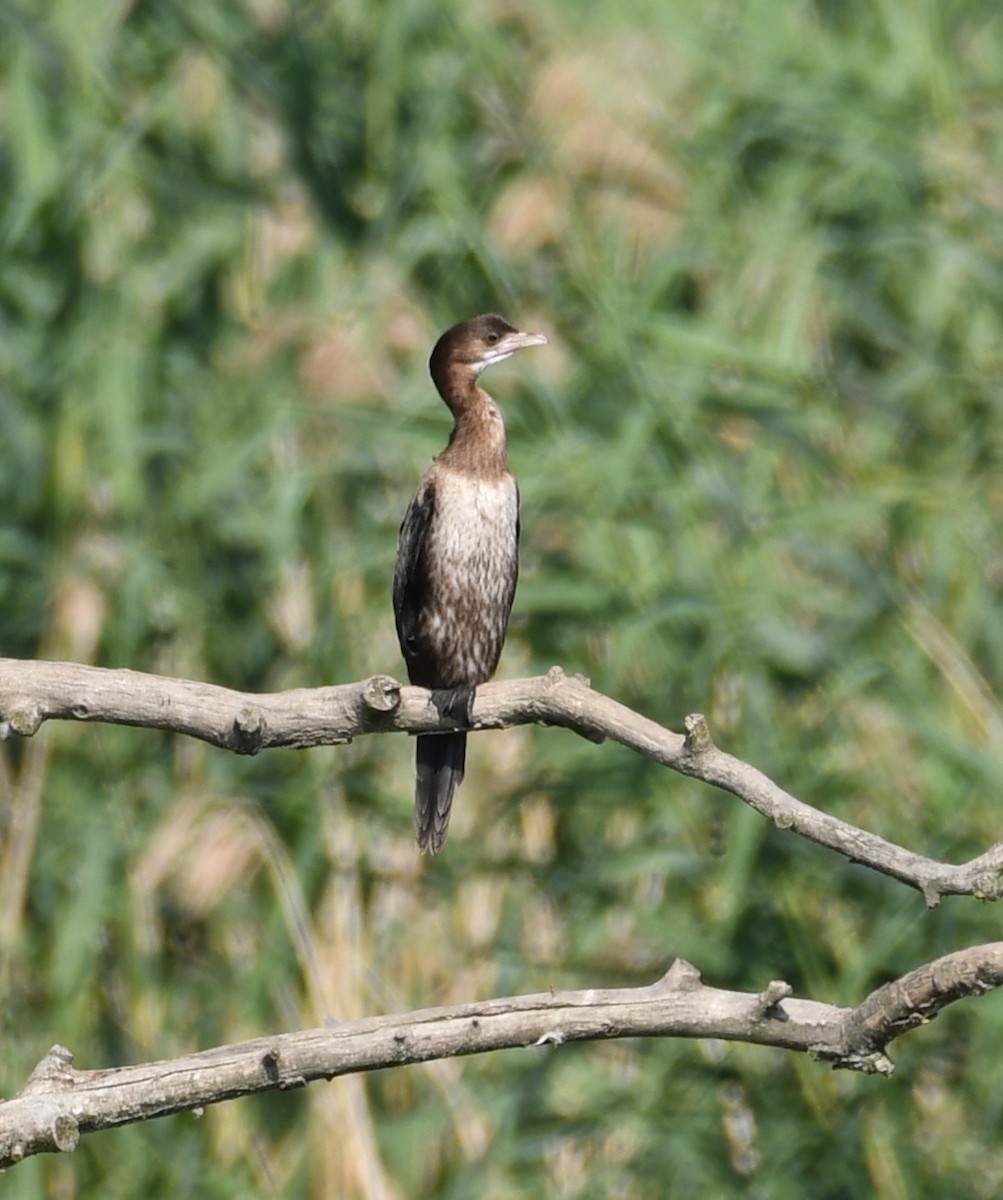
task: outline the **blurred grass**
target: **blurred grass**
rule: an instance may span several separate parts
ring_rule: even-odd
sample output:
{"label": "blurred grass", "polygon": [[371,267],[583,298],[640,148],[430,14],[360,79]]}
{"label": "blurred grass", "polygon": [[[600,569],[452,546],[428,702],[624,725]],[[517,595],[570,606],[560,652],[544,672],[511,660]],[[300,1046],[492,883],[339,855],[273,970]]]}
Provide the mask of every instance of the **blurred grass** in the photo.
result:
{"label": "blurred grass", "polygon": [[[492,308],[552,336],[550,348],[490,380],[505,410],[524,504],[523,570],[504,674],[563,666],[676,729],[688,711],[706,711],[720,742],[811,802],[923,852],[959,861],[996,841],[1001,719],[1003,196],[1001,17],[995,4],[811,4],[534,6],[422,1],[371,9],[348,3],[0,4],[0,651],[158,670],[260,690],[402,672],[387,603],[397,524],[413,485],[448,430],[424,367],[435,334],[459,317]],[[928,914],[917,896],[770,829],[727,797],[556,729],[478,736],[445,855],[417,862],[410,827],[411,747],[402,739],[245,761],[139,730],[55,727],[30,744],[6,743],[0,780],[2,1092],[9,1095],[55,1039],[90,1067],[160,1056],[310,1022],[538,988],[650,981],[681,953],[717,984],[754,989],[780,976],[804,994],[844,1004],[928,957],[996,936],[995,911],[956,899]],[[467,1060],[252,1100],[86,1140],[74,1157],[18,1167],[19,1196],[625,1195],[996,1196],[1003,1170],[998,1143],[1003,1002],[987,996],[902,1041],[890,1083],[839,1075],[761,1048],[641,1042]]]}

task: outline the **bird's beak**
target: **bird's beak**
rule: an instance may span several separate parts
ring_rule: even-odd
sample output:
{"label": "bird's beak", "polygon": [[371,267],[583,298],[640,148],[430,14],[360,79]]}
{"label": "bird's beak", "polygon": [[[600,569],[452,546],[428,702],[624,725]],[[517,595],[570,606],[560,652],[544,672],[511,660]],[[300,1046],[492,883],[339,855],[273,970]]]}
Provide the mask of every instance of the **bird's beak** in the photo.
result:
{"label": "bird's beak", "polygon": [[507,356],[518,350],[538,345],[548,344],[548,339],[545,334],[529,332],[514,332],[504,336],[495,348],[502,351]]}
{"label": "bird's beak", "polygon": [[486,352],[477,367],[478,373],[488,366],[503,361],[519,350],[533,346],[547,344],[548,340],[545,334],[515,331],[505,335],[492,347]]}

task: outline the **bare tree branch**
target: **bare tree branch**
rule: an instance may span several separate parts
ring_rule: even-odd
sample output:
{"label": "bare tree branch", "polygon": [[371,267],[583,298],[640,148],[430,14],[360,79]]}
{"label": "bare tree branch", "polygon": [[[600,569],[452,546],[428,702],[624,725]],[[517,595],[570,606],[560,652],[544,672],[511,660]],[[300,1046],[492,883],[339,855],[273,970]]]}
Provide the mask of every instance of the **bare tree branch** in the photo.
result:
{"label": "bare tree branch", "polygon": [[[934,1017],[947,1003],[997,987],[1003,980],[1003,943],[992,943],[948,955],[878,989],[854,1009],[792,997],[789,984],[773,981],[758,995],[706,987],[696,969],[679,959],[661,980],[648,987],[522,996],[344,1023],[212,1049],[167,1062],[92,1071],[74,1070],[70,1051],[54,1045],[17,1097],[0,1104],[0,1169],[39,1152],[74,1149],[83,1133],[183,1111],[258,1091],[298,1087],[316,1079],[513,1047],[558,1046],[568,1041],[635,1036],[724,1038],[800,1051],[839,1067],[887,1075],[893,1068],[884,1051],[890,1040]],[[456,726],[440,717],[429,693],[383,676],[336,687],[253,695],[197,682],[71,664],[0,659],[0,734],[33,735],[47,719],[92,720],[148,727],[193,736],[238,753],[346,742],[364,733],[443,731]],[[474,706],[475,728],[499,728],[532,722],[565,727],[594,742],[611,738],[662,765],[730,792],[778,825],[918,889],[932,906],[945,894],[969,894],[999,899],[1003,843],[960,867],[930,860],[802,803],[754,768],[716,749],[703,716],[686,717],[686,735],[674,733],[590,688],[587,681],[554,668],[543,677],[491,683],[478,688]]]}
{"label": "bare tree branch", "polygon": [[[33,735],[46,719],[111,722],[153,728],[192,736],[236,753],[251,754],[273,747],[301,748],[347,742],[363,734],[395,732],[421,733],[458,727],[440,716],[427,691],[381,676],[346,685],[263,694],[244,693],[200,682],[65,663],[0,659],[0,734]],[[715,748],[703,716],[687,716],[685,737],[669,730],[596,691],[580,676],[568,676],[557,666],[541,677],[493,682],[478,687],[473,711],[476,728],[501,728],[530,723],[563,726],[594,742],[610,738],[669,768],[732,793],[778,826],[919,890],[931,908],[949,893],[997,901],[1003,893],[1003,842],[960,866],[942,863],[899,846],[797,800],[755,768]]]}
{"label": "bare tree branch", "polygon": [[774,981],[759,995],[706,987],[695,967],[678,959],[662,979],[647,987],[527,995],[342,1023],[224,1046],[171,1060],[103,1070],[75,1070],[69,1050],[55,1045],[33,1072],[20,1095],[0,1104],[0,1170],[38,1153],[75,1150],[81,1134],[185,1111],[199,1111],[206,1105],[262,1091],[298,1088],[312,1081],[353,1073],[509,1048],[559,1046],[567,1042],[629,1037],[697,1037],[742,1041],[803,1052],[837,1067],[887,1075],[895,1069],[883,1051],[893,1038],[932,1019],[946,1005],[965,996],[980,994],[1003,983],[1003,943],[991,943],[952,953],[876,990],[854,1009],[793,998],[788,984]]}

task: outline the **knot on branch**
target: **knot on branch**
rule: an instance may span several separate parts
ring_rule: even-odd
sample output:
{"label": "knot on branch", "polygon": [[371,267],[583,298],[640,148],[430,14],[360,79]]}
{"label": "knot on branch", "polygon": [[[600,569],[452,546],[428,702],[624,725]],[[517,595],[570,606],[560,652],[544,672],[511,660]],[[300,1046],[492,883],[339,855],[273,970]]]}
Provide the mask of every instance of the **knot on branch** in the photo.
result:
{"label": "knot on branch", "polygon": [[262,712],[257,706],[247,705],[240,709],[233,721],[228,747],[236,753],[251,756],[256,755],[263,747],[266,728],[266,722]]}
{"label": "knot on branch", "polygon": [[279,1065],[281,1056],[279,1049],[273,1047],[267,1050],[261,1059],[261,1064],[262,1072],[266,1080],[272,1085],[277,1085],[280,1077]]}
{"label": "knot on branch", "polygon": [[269,1085],[276,1087],[280,1090],[290,1090],[305,1087],[308,1081],[306,1077],[299,1071],[293,1071],[287,1074],[283,1074],[283,1056],[281,1051],[278,1047],[272,1046],[261,1056],[260,1063],[263,1075]]}
{"label": "knot on branch", "polygon": [[782,1001],[790,997],[794,993],[791,985],[783,981],[773,980],[767,986],[758,996],[756,1002],[756,1013],[758,1017],[783,1020],[787,1020],[787,1016],[779,1006]]}
{"label": "knot on branch", "polygon": [[895,1072],[894,1063],[882,1052],[835,1051],[825,1047],[809,1048],[809,1056],[816,1061],[829,1063],[834,1070],[852,1070],[871,1075],[878,1074],[889,1077]]}
{"label": "knot on branch", "polygon": [[76,1150],[80,1139],[80,1131],[78,1122],[70,1114],[61,1114],[55,1118],[52,1127],[52,1135],[54,1144],[59,1151],[66,1153],[70,1153]]}
{"label": "knot on branch", "polygon": [[549,668],[544,677],[545,684],[549,688],[554,688],[570,682],[586,689],[591,689],[591,678],[585,674],[576,672],[569,676],[560,665],[554,665]]}
{"label": "knot on branch", "polygon": [[364,705],[375,713],[389,713],[395,711],[400,705],[401,684],[392,677],[385,675],[376,675],[367,680],[363,688],[362,697]]}
{"label": "knot on branch", "polygon": [[72,1069],[73,1055],[69,1049],[59,1044],[54,1044],[32,1071],[19,1095],[23,1096],[69,1089],[74,1085],[74,1077]]}
{"label": "knot on branch", "polygon": [[669,969],[651,988],[657,992],[662,993],[673,991],[691,991],[699,988],[703,980],[700,972],[694,965],[683,959],[676,958]]}
{"label": "knot on branch", "polygon": [[713,749],[714,743],[705,717],[701,714],[697,713],[685,716],[684,727],[686,731],[685,742],[685,753],[691,757],[697,757]]}
{"label": "knot on branch", "polygon": [[44,719],[44,714],[38,705],[27,702],[23,702],[17,706],[9,709],[0,725],[0,737],[6,739],[11,732],[24,737],[30,737],[37,733]]}
{"label": "knot on branch", "polygon": [[601,744],[606,740],[607,732],[595,719],[593,707],[598,695],[592,692],[590,678],[578,672],[569,676],[559,665],[553,665],[543,677],[544,688],[535,707],[537,711],[537,722],[542,725],[560,725],[574,730],[578,735],[595,744]]}
{"label": "knot on branch", "polygon": [[[1003,895],[1003,876],[997,868],[979,873],[973,881],[973,895],[977,899],[989,902],[999,901]],[[936,896],[939,902],[940,894],[939,889]]]}

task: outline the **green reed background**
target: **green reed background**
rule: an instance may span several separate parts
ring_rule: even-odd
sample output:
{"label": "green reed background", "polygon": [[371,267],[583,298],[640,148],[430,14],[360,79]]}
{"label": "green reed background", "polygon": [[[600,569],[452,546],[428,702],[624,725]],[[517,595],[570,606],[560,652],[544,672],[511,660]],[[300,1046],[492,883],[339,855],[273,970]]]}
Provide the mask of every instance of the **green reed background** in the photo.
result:
{"label": "green reed background", "polygon": [[[539,673],[555,662],[673,729],[693,710],[707,713],[718,741],[812,803],[922,852],[960,862],[997,841],[1003,726],[1003,389],[1003,18],[995,1],[528,4],[518,0],[355,2],[0,0],[0,653],[134,667],[261,691],[402,673],[388,602],[397,524],[417,477],[444,442],[449,420],[426,375],[427,350],[445,325],[486,309],[551,335],[551,346],[492,373],[523,495],[523,571],[502,674]],[[2,748],[0,782],[0,1092],[10,1095],[54,1040],[88,1068],[140,1061],[321,1021],[553,987],[647,984],[683,954],[715,985],[755,989],[783,977],[802,995],[843,1004],[930,957],[999,935],[997,910],[957,898],[928,913],[916,894],[772,828],[729,797],[558,729],[478,735],[444,854],[417,859],[410,819],[413,747],[402,737],[246,760],[151,731],[63,725]],[[995,1197],[1003,1184],[1003,1000],[967,1002],[897,1045],[891,1081],[851,1076],[767,1048],[643,1041],[500,1054],[346,1080],[85,1138],[76,1155],[26,1162],[3,1184],[21,1197],[787,1197]]]}

